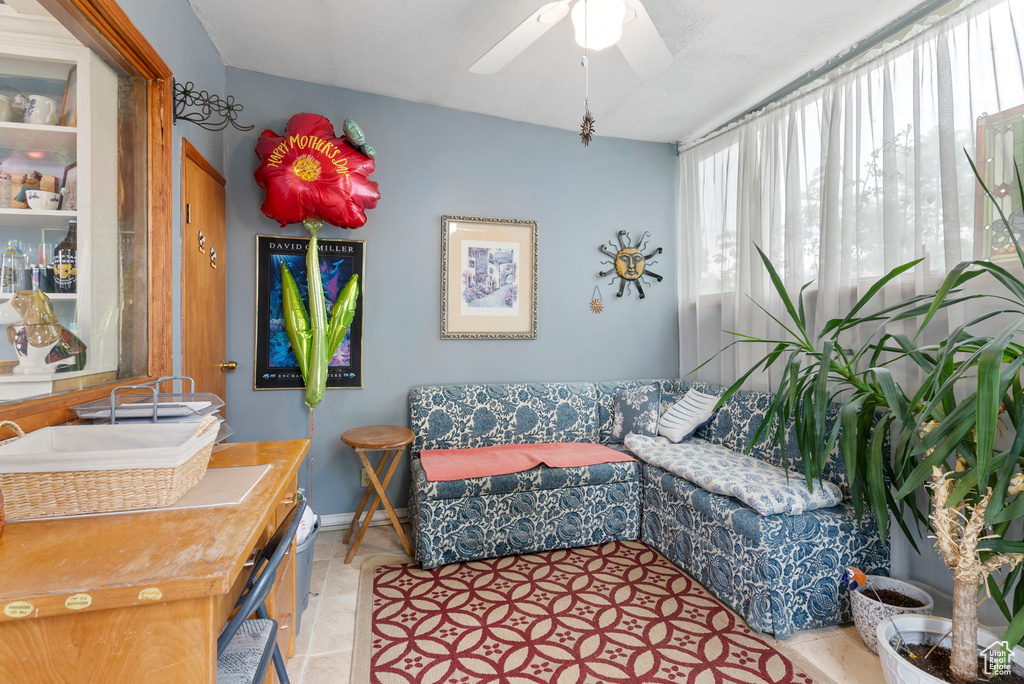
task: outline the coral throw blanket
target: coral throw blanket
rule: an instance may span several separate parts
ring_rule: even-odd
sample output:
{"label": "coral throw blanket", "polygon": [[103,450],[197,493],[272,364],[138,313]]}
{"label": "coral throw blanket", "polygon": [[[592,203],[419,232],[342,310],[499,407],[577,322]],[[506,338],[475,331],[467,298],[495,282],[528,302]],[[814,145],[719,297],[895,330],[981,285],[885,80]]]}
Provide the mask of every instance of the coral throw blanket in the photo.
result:
{"label": "coral throw blanket", "polygon": [[630,456],[603,445],[591,443],[541,443],[537,444],[504,445],[488,447],[461,449],[425,450],[420,453],[421,463],[428,481],[448,481],[510,474],[530,470],[541,464],[554,468],[580,467],[606,463],[635,461]]}

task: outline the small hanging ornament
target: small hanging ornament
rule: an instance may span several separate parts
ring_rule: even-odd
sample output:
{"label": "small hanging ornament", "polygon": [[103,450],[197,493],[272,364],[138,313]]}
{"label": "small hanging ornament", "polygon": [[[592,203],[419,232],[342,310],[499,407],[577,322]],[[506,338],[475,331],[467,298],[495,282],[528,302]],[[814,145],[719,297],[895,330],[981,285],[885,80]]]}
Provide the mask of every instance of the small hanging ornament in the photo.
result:
{"label": "small hanging ornament", "polygon": [[598,314],[602,312],[604,308],[603,300],[598,287],[596,285],[595,288],[594,293],[590,302],[590,309],[593,313]]}
{"label": "small hanging ornament", "polygon": [[[595,132],[595,121],[589,110],[589,63],[586,45],[588,41],[588,20],[589,14],[584,6],[584,53],[581,63],[584,69],[585,75],[585,97],[584,101],[585,113],[581,124],[580,135],[581,140],[585,147],[589,147],[591,141]],[[587,0],[582,0],[585,4]]]}
{"label": "small hanging ornament", "polygon": [[585,114],[582,121],[581,126],[580,138],[584,145],[588,147],[595,131],[595,121],[589,110],[587,101],[585,98]]}

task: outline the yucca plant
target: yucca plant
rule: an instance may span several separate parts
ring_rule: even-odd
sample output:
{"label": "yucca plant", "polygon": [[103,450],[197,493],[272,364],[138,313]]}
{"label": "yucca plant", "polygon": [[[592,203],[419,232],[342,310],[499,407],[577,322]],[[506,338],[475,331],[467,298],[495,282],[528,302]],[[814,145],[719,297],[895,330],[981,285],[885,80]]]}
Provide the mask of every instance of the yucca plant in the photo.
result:
{"label": "yucca plant", "polygon": [[[821,475],[826,459],[838,442],[846,465],[853,503],[859,516],[870,506],[884,540],[889,535],[889,512],[917,549],[907,517],[932,533],[944,561],[950,566],[955,581],[951,672],[957,683],[977,680],[977,602],[979,587],[984,585],[1010,623],[1004,639],[1014,646],[1024,637],[1024,585],[1020,563],[1024,547],[1012,522],[1024,516],[1024,475],[1020,474],[1024,449],[1024,397],[1020,377],[1024,348],[1016,341],[1024,324],[1024,284],[1019,275],[988,260],[958,263],[934,293],[918,295],[896,305],[870,311],[876,295],[922,260],[898,266],[873,284],[845,317],[828,320],[815,335],[809,329],[803,298],[809,282],[792,298],[768,257],[757,249],[785,311],[784,319],[772,315],[764,306],[757,305],[787,333],[786,339],[766,339],[735,332],[736,344],[767,344],[770,351],[728,389],[721,401],[727,400],[757,371],[780,365],[783,373],[774,399],[750,446],[765,438],[785,452],[788,428],[795,433],[809,488]],[[970,300],[989,305],[985,311],[953,329],[937,344],[924,344],[930,323],[941,309]],[[962,288],[969,280],[988,274],[1004,287],[1005,294],[964,294]],[[1013,241],[1020,267],[1024,272],[1024,254],[1004,214],[971,161],[977,180],[994,204]],[[914,364],[921,373],[914,385],[899,381],[889,368],[896,362]],[[885,330],[893,322],[921,319],[914,338]],[[919,503],[916,494],[923,486],[932,489],[931,512]],[[985,322],[1003,325],[994,336],[975,332]],[[827,414],[832,403],[840,403],[839,417],[830,427]],[[996,447],[1000,425],[1007,430],[1007,448]],[[1010,571],[998,582],[992,574],[1008,564]],[[1024,201],[1024,187],[1018,173],[1018,188]],[[850,345],[848,338],[864,340]]]}

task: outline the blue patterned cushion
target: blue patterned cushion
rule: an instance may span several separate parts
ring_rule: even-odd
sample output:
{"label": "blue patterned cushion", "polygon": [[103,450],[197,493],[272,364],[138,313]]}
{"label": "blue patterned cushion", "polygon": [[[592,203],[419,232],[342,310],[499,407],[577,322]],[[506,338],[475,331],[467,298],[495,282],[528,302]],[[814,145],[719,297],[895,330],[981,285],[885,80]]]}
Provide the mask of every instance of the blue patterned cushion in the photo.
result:
{"label": "blue patterned cushion", "polygon": [[834,484],[819,480],[809,490],[806,482],[799,474],[732,451],[727,448],[695,439],[681,444],[673,444],[665,438],[654,438],[634,434],[626,436],[626,446],[643,460],[681,477],[710,492],[738,499],[763,515],[785,514],[796,515],[806,511],[835,506],[842,501],[842,493]]}
{"label": "blue patterned cushion", "polygon": [[614,443],[622,443],[627,434],[656,435],[660,410],[661,386],[654,383],[633,388],[623,388],[616,393],[613,405],[613,417],[611,434],[608,441]]}
{"label": "blue patterned cushion", "polygon": [[706,394],[694,389],[687,392],[683,397],[662,414],[658,426],[658,434],[665,437],[674,443],[678,443],[692,436],[697,429],[711,420],[718,400],[717,396]]}
{"label": "blue patterned cushion", "polygon": [[611,433],[613,413],[612,409],[615,395],[620,389],[633,388],[656,383],[661,387],[662,395],[660,413],[662,413],[682,397],[690,387],[690,383],[684,380],[672,379],[646,379],[642,380],[605,381],[596,383],[599,436],[597,441],[603,444],[607,444]]}
{"label": "blue patterned cushion", "polygon": [[424,449],[457,449],[512,444],[551,442],[597,442],[597,394],[593,383],[531,383],[527,384],[482,384],[415,387],[409,394],[411,427],[415,435],[412,450],[414,454]]}
{"label": "blue patterned cushion", "polygon": [[[767,393],[750,391],[739,391],[723,404],[708,424],[697,430],[694,436],[714,444],[718,444],[744,454],[764,419],[775,395]],[[787,427],[786,450],[784,454],[778,446],[772,444],[770,432],[749,450],[749,454],[765,462],[802,473],[804,468],[793,424],[791,420]],[[845,496],[849,496],[849,485],[844,461],[837,444],[828,455],[822,470],[823,478],[837,485]],[[703,392],[719,396],[727,390],[721,386],[694,382],[693,387]],[[830,431],[839,414],[840,405],[834,404],[829,407],[826,417],[826,433]]]}

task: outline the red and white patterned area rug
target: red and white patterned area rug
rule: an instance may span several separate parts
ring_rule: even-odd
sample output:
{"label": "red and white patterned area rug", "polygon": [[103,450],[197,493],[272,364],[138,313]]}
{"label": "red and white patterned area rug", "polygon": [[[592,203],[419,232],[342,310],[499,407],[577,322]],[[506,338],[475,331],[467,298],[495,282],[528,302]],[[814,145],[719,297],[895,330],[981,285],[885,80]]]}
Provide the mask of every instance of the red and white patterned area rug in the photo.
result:
{"label": "red and white patterned area rug", "polygon": [[427,571],[391,558],[364,560],[356,622],[353,684],[608,684],[612,683],[677,684],[822,684],[830,682],[783,645],[773,646],[750,630],[737,615],[717,601],[700,585],[656,551],[639,542],[615,542],[599,546],[450,565]]}

